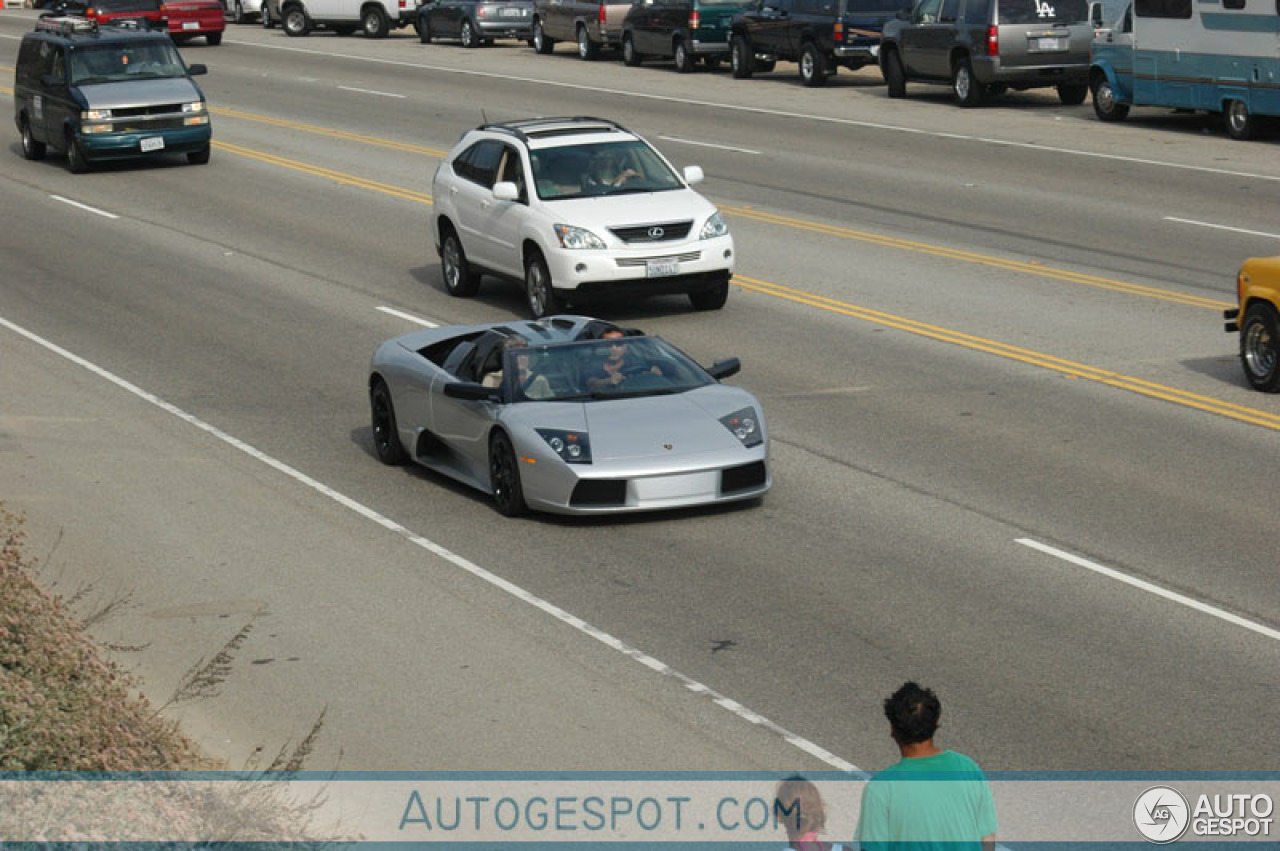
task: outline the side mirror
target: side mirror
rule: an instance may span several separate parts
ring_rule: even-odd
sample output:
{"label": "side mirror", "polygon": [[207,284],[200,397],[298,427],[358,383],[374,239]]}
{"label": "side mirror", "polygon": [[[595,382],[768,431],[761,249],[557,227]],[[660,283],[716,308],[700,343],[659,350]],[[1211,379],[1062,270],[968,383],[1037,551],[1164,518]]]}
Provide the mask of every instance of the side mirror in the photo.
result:
{"label": "side mirror", "polygon": [[490,388],[474,383],[455,382],[444,385],[444,394],[448,397],[472,401],[498,401],[500,392],[498,388]]}
{"label": "side mirror", "polygon": [[208,70],[206,65],[201,63],[196,63],[188,66],[188,74],[192,76],[203,75],[207,74]]}
{"label": "side mirror", "polygon": [[519,199],[519,191],[517,186],[514,182],[506,181],[500,181],[494,184],[492,191],[493,197],[499,201],[515,201]]}
{"label": "side mirror", "polygon": [[691,185],[701,183],[704,179],[704,173],[700,166],[686,166],[683,171],[683,176],[686,184]]}
{"label": "side mirror", "polygon": [[1088,7],[1090,24],[1095,28],[1102,28],[1104,24],[1102,4],[1098,2],[1091,2]]}
{"label": "side mirror", "polygon": [[722,360],[716,362],[706,370],[712,377],[718,380],[724,379],[738,373],[741,368],[740,360],[735,357]]}

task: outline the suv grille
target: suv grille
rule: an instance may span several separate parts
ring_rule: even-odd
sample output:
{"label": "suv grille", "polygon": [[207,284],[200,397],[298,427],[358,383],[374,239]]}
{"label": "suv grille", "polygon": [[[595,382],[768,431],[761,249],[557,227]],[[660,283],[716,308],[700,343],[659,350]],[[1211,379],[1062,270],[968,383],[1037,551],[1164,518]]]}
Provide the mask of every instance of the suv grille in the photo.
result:
{"label": "suv grille", "polygon": [[610,232],[623,241],[629,243],[639,243],[669,241],[684,239],[692,228],[692,220],[688,221],[610,228]]}
{"label": "suv grille", "polygon": [[171,115],[175,114],[182,115],[182,104],[165,104],[126,108],[112,108],[111,112],[115,118],[133,117],[149,115]]}

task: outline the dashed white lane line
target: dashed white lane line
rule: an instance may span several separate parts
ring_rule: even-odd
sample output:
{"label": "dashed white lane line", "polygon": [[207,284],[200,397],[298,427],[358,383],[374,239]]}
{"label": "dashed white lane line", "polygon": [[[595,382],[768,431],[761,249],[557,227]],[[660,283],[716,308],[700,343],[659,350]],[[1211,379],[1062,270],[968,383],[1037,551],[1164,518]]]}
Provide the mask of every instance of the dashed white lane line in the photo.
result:
{"label": "dashed white lane line", "polygon": [[1274,640],[1280,641],[1280,631],[1179,593],[1083,558],[1029,538],[1020,538],[1015,541],[1025,546],[1181,605],[1193,609]]}
{"label": "dashed white lane line", "polygon": [[358,93],[374,95],[384,97],[400,99],[405,99],[407,96],[403,94],[393,93],[346,86],[337,86],[341,90]]}
{"label": "dashed white lane line", "polygon": [[692,692],[705,696],[740,719],[770,731],[798,749],[839,770],[862,773],[857,767],[814,743],[790,731],[610,634],[381,514],[300,471],[76,354],[0,316],[1,326],[172,415],[256,460],[462,570],[658,673],[676,681]]}
{"label": "dashed white lane line", "polygon": [[704,142],[663,135],[657,138],[676,143],[709,148],[753,155],[761,155],[760,151],[721,144]]}
{"label": "dashed white lane line", "polygon": [[382,312],[428,328],[433,328],[440,327],[438,323],[390,307],[380,306],[375,309]]}
{"label": "dashed white lane line", "polygon": [[86,204],[69,199],[59,195],[50,195],[49,197],[54,200],[91,213],[110,219],[119,219],[118,215]]}
{"label": "dashed white lane line", "polygon": [[1264,237],[1275,239],[1280,239],[1280,234],[1257,231],[1236,227],[1193,220],[1168,216],[1162,218],[1167,221],[1213,229],[1228,231],[1247,235]]}

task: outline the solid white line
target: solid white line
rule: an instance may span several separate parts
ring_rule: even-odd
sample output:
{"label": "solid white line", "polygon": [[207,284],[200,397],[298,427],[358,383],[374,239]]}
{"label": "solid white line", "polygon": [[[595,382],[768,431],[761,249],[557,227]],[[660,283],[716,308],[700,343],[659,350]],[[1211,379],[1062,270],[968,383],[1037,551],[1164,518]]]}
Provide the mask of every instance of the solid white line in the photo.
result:
{"label": "solid white line", "polygon": [[1015,542],[1132,586],[1144,591],[1207,614],[1274,640],[1280,641],[1280,631],[1154,584],[1028,538],[1019,538]]}
{"label": "solid white line", "polygon": [[237,43],[244,46],[308,54],[330,58],[339,58],[467,76],[553,87],[560,90],[579,90],[660,102],[665,102],[731,111],[912,134],[928,137],[971,141],[1011,148],[1021,148],[1038,152],[1153,166],[1211,174],[1280,182],[1280,175],[1268,175],[1071,149],[1028,143],[924,130],[902,126],[802,113],[798,113],[710,101],[700,101],[671,96],[603,88],[589,83],[579,84],[426,64],[381,58],[322,52],[313,49],[275,44]]}
{"label": "solid white line", "polygon": [[338,86],[339,89],[352,92],[376,95],[378,96],[403,99],[407,96],[403,94],[391,93],[346,86]]}
{"label": "solid white line", "polygon": [[667,141],[690,145],[717,149],[755,155],[761,155],[760,151],[718,144],[690,140],[681,138],[662,135],[657,138]]}
{"label": "solid white line", "polygon": [[1192,220],[1168,216],[1164,216],[1164,220],[1174,222],[1233,232],[1248,235],[1266,237],[1276,239],[1280,239],[1280,234],[1257,231],[1223,225]]}
{"label": "solid white line", "polygon": [[660,674],[675,680],[697,694],[704,695],[742,720],[763,727],[798,748],[839,770],[862,773],[856,766],[748,709],[638,649],[513,583],[422,536],[334,489],[124,379],[0,316],[0,325],[36,344],[199,429],[312,490],[474,576]]}
{"label": "solid white line", "polygon": [[118,215],[63,197],[58,195],[50,195],[49,197],[54,200],[103,217],[111,219],[119,219]]}
{"label": "solid white line", "polygon": [[396,309],[384,306],[378,306],[377,310],[429,328],[434,328],[439,327],[439,324]]}

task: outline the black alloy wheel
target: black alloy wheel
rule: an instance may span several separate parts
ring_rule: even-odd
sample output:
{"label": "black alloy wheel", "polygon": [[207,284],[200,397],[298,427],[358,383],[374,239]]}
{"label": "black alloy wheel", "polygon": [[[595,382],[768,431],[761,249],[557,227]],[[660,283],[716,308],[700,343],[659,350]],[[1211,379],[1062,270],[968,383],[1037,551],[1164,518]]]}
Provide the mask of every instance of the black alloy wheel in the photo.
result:
{"label": "black alloy wheel", "polygon": [[385,383],[379,378],[370,390],[371,424],[375,453],[381,462],[389,466],[401,466],[408,460],[408,455],[399,439],[394,407],[389,389]]}
{"label": "black alloy wheel", "polygon": [[490,441],[490,482],[496,507],[501,514],[508,517],[517,517],[527,512],[527,506],[524,499],[518,462],[510,440],[504,432],[496,431]]}

